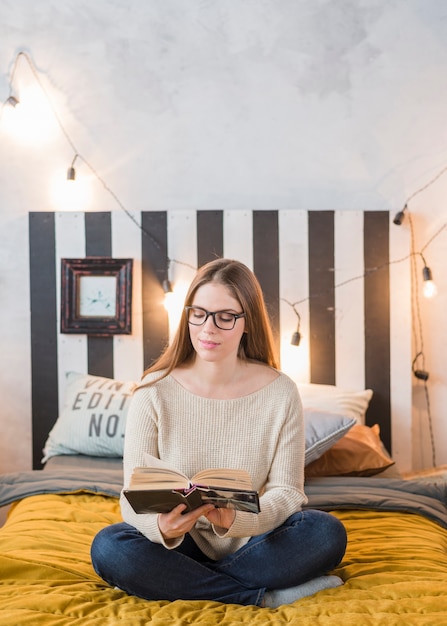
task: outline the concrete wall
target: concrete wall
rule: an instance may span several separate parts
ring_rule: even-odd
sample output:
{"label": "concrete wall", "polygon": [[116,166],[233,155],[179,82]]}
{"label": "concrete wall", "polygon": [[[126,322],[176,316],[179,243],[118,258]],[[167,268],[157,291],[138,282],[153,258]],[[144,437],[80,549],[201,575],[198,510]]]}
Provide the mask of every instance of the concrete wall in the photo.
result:
{"label": "concrete wall", "polygon": [[[76,151],[88,162],[126,208],[134,211],[212,209],[400,210],[408,199],[412,216],[415,250],[423,253],[440,289],[435,301],[414,300],[415,354],[422,349],[425,369],[429,370],[429,390],[437,463],[447,463],[447,430],[444,414],[447,403],[446,367],[447,329],[444,319],[447,297],[447,276],[444,271],[447,254],[447,211],[444,199],[447,188],[446,68],[447,60],[447,6],[440,0],[66,0],[2,0],[0,7],[0,100],[8,99],[10,76],[18,51],[28,52],[66,134],[50,114],[50,127],[35,141],[22,142],[8,134],[6,108],[0,122],[0,389],[0,472],[31,467],[28,212],[54,210],[120,210],[116,201],[81,158],[76,164],[80,183],[84,176],[90,191],[90,201],[54,198],[55,175],[61,181]],[[430,467],[432,456],[423,384],[414,379],[414,465]],[[36,87],[36,77],[23,57],[15,67],[14,87],[24,104],[29,87]],[[421,258],[417,256],[415,295],[420,291]],[[409,228],[408,217],[400,228]],[[43,119],[34,125],[43,129]]]}

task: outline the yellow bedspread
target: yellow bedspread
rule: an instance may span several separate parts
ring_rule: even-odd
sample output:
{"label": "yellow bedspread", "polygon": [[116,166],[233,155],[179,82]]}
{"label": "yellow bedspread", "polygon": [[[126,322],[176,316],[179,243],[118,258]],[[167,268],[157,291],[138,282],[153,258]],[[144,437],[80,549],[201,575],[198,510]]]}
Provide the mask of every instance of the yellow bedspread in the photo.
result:
{"label": "yellow bedspread", "polygon": [[334,512],[346,525],[349,540],[346,555],[341,565],[335,572],[345,580],[345,586],[322,592],[275,610],[222,604],[206,601],[147,602],[109,587],[96,575],[91,565],[89,551],[93,536],[104,526],[121,520],[117,498],[82,493],[66,495],[39,495],[28,497],[14,505],[5,526],[0,531],[0,626],[87,626],[192,625],[196,626],[276,625],[313,626],[414,625],[447,626],[447,531],[434,522],[417,514],[363,510]]}

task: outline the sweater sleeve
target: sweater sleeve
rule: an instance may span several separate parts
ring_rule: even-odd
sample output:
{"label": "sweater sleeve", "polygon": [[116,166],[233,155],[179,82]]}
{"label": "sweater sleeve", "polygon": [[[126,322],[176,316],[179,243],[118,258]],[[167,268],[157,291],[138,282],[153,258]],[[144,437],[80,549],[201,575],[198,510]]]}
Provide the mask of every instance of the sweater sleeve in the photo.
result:
{"label": "sweater sleeve", "polygon": [[[158,444],[158,415],[156,386],[137,390],[133,395],[127,416],[123,457],[124,485],[123,489],[128,487],[134,467],[145,466],[144,454],[148,453],[154,456],[159,457]],[[158,514],[136,514],[125,496],[121,492],[120,504],[123,520],[134,527],[153,542],[163,544],[166,548],[173,549],[182,543],[183,537],[167,542],[160,531],[158,525]]]}

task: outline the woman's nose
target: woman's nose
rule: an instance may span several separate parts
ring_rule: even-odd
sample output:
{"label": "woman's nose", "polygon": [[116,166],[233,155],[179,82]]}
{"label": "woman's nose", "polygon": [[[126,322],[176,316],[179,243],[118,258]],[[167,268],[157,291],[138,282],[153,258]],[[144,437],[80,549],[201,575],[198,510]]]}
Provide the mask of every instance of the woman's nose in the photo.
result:
{"label": "woman's nose", "polygon": [[217,329],[216,328],[214,321],[214,317],[211,315],[209,315],[203,326],[207,328],[208,331],[210,327],[213,330]]}

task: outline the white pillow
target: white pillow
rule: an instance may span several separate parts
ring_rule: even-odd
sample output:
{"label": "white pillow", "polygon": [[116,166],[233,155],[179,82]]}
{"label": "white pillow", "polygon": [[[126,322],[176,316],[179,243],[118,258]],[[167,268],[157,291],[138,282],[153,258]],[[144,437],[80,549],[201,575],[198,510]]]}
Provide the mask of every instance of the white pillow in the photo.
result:
{"label": "white pillow", "polygon": [[358,424],[365,424],[365,414],[373,394],[373,390],[369,389],[358,391],[352,391],[344,389],[334,385],[312,384],[297,383],[302,402],[304,408],[312,408],[344,415],[355,418]]}
{"label": "white pillow", "polygon": [[304,408],[305,432],[305,465],[317,459],[347,433],[356,423],[356,419],[353,417],[314,409]]}
{"label": "white pillow", "polygon": [[43,450],[44,454],[43,463],[53,456],[82,454],[99,457],[122,457],[123,453],[125,426],[127,412],[133,390],[137,383],[132,381],[122,382],[108,378],[71,372],[67,374],[67,383],[62,411],[48,437]]}
{"label": "white pillow", "polygon": [[[75,455],[80,454],[98,457],[122,457],[123,453],[126,418],[131,396],[137,383],[132,381],[125,382],[93,375],[70,372],[67,376],[67,383],[65,392],[63,409],[45,443],[43,463],[53,456],[60,455]],[[338,412],[332,412],[304,407],[305,425],[305,465],[317,459],[339,439],[357,422],[354,417]],[[312,387],[325,387],[318,384]]]}

